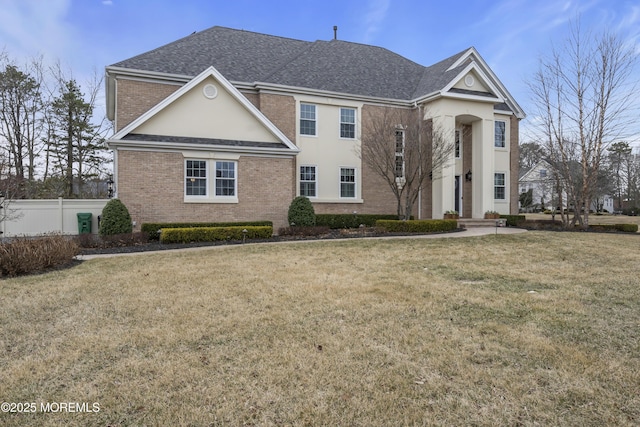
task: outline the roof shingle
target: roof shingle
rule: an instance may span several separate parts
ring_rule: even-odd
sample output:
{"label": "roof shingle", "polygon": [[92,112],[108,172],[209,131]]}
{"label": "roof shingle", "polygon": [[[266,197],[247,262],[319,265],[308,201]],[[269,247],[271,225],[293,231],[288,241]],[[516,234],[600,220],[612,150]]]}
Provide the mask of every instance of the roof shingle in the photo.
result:
{"label": "roof shingle", "polygon": [[337,40],[311,42],[215,26],[111,66],[193,77],[212,65],[231,82],[253,84],[259,82],[364,96],[403,100],[411,100],[438,90],[448,83],[459,70],[446,71],[466,50],[429,67],[425,67],[384,48]]}

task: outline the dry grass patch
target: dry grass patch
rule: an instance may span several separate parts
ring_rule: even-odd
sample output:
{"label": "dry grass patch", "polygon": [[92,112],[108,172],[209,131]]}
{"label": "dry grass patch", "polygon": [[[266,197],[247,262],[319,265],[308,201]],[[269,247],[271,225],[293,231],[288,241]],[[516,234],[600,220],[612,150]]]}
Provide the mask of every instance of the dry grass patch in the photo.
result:
{"label": "dry grass patch", "polygon": [[99,413],[53,414],[0,414],[1,425],[481,425],[636,425],[640,423],[640,298],[637,236],[531,232],[523,234],[463,239],[397,239],[219,247],[198,251],[91,260],[71,270],[0,281],[0,354],[2,400],[10,402],[100,402]]}

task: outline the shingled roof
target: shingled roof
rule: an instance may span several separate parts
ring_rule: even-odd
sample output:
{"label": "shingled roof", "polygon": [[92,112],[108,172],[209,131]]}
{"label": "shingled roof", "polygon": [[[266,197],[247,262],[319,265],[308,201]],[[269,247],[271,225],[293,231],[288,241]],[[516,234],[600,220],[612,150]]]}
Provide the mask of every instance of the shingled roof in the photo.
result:
{"label": "shingled roof", "polygon": [[442,89],[465,65],[448,70],[467,50],[461,52],[429,67],[425,67],[384,48],[338,40],[310,42],[216,26],[191,35],[153,50],[112,65],[114,67],[192,77],[212,65],[231,82],[248,84],[267,83],[363,96],[402,100],[412,100]]}

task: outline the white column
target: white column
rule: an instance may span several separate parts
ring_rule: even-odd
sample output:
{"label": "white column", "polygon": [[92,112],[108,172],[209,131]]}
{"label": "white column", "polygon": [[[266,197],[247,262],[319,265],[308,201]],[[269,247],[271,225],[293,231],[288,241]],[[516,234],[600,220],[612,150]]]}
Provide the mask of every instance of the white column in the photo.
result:
{"label": "white column", "polygon": [[472,129],[473,134],[472,157],[472,183],[473,201],[472,218],[483,218],[485,211],[494,210],[494,122],[491,118],[473,122]]}
{"label": "white column", "polygon": [[[443,218],[444,212],[455,209],[455,175],[454,160],[455,152],[452,148],[444,165],[434,169],[433,173],[432,188],[432,218],[436,219]],[[433,130],[435,137],[440,137],[450,139],[450,145],[453,147],[455,131],[455,117],[450,115],[433,117]]]}

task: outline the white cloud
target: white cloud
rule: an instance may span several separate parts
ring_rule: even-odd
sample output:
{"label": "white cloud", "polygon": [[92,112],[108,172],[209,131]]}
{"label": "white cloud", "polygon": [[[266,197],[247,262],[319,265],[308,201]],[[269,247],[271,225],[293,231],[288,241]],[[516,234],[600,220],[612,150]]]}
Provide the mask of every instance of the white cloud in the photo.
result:
{"label": "white cloud", "polygon": [[364,42],[366,43],[370,43],[375,33],[379,32],[380,24],[385,20],[390,4],[390,0],[374,0],[369,3],[369,7],[364,16],[363,20],[366,27],[365,29]]}
{"label": "white cloud", "polygon": [[0,0],[0,37],[11,57],[22,60],[42,54],[49,56],[56,57],[66,52],[73,43],[72,30],[64,21],[71,4],[71,0],[22,0],[18,1],[6,0]]}
{"label": "white cloud", "polygon": [[103,5],[107,6],[111,6],[113,5],[113,1],[111,0],[103,0],[102,3]]}

